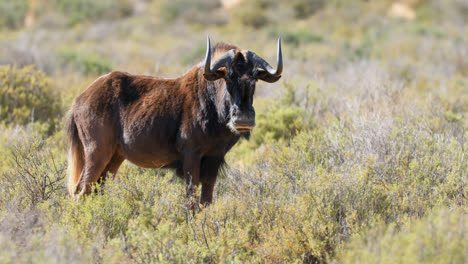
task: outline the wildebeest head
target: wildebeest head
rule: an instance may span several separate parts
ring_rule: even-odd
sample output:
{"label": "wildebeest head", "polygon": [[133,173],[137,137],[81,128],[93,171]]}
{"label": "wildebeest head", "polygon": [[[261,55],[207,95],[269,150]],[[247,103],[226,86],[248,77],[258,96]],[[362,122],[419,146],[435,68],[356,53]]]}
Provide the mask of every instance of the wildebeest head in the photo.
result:
{"label": "wildebeest head", "polygon": [[253,98],[256,82],[261,80],[272,83],[280,79],[283,67],[281,45],[281,38],[278,39],[277,56],[277,67],[275,71],[265,60],[253,52],[246,50],[241,50],[232,49],[226,52],[211,64],[211,50],[210,39],[207,37],[207,48],[205,61],[204,76],[208,81],[214,81],[223,78],[226,84],[226,88],[229,94],[230,98],[229,120],[228,125],[231,130],[242,133],[250,131],[255,125],[255,112],[253,106]]}

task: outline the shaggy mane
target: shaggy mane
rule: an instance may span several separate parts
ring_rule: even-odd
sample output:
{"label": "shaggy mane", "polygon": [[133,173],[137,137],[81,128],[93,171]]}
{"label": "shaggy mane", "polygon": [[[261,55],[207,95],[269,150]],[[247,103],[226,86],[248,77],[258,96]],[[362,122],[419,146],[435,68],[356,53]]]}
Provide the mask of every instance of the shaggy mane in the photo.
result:
{"label": "shaggy mane", "polygon": [[232,49],[234,49],[238,51],[240,51],[242,50],[238,47],[232,44],[223,42],[218,42],[212,49],[212,61],[215,61],[218,57],[222,55],[226,52]]}

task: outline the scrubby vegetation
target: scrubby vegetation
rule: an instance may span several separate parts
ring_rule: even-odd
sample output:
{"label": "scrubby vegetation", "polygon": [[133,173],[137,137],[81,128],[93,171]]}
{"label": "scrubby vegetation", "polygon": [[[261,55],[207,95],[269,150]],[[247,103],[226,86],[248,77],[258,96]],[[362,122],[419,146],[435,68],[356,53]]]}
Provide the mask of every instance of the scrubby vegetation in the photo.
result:
{"label": "scrubby vegetation", "polygon": [[0,66],[0,122],[4,125],[13,125],[11,124],[25,125],[29,123],[39,122],[47,127],[47,132],[51,132],[55,127],[57,120],[61,114],[61,104],[58,91],[54,90],[52,82],[46,75],[35,70],[33,66],[30,66],[19,69],[15,66]]}
{"label": "scrubby vegetation", "polygon": [[[231,6],[235,1],[92,1],[88,0],[0,1],[0,10],[9,15],[0,17],[0,167],[0,263],[123,263],[468,263],[468,29],[466,1],[401,1],[415,17],[390,13],[394,1],[317,1],[242,1]],[[277,36],[282,35],[285,67],[282,81],[274,84],[258,83],[254,105],[257,115],[257,125],[249,141],[241,141],[227,156],[228,165],[216,186],[214,204],[193,215],[186,206],[185,186],[171,171],[142,169],[125,162],[115,179],[105,183],[102,194],[86,197],[78,202],[69,199],[65,190],[67,147],[62,129],[65,112],[74,98],[101,74],[113,69],[165,77],[178,76],[203,59],[206,33],[214,40],[228,41],[253,51],[274,62]]]}

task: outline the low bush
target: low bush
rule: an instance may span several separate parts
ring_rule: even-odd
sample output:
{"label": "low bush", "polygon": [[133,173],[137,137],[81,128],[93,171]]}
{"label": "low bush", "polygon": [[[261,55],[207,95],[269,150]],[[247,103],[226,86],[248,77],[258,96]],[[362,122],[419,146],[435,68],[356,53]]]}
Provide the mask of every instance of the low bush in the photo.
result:
{"label": "low bush", "polygon": [[[313,42],[321,42],[323,41],[323,37],[312,32],[304,30],[300,30],[302,31],[291,31],[283,33],[283,38],[286,43],[289,43],[294,45],[297,46],[300,44],[308,43]],[[277,35],[279,34],[274,34]]]}
{"label": "low bush", "polygon": [[92,259],[93,246],[97,249],[97,245],[85,245],[81,244],[72,237],[67,231],[66,227],[47,222],[41,209],[24,209],[11,203],[4,212],[0,220],[0,263],[35,263],[39,262],[44,263],[90,263]]}
{"label": "low bush", "polygon": [[410,221],[402,227],[397,227],[394,225],[384,226],[380,226],[362,235],[355,235],[353,239],[347,244],[346,248],[338,257],[340,263],[405,263],[409,262],[414,263],[465,263],[468,258],[468,254],[466,250],[468,246],[468,214],[461,208],[445,209],[434,210],[422,219]]}
{"label": "low bush", "polygon": [[16,29],[23,26],[26,14],[28,7],[28,0],[17,0],[13,1],[7,0],[0,0],[0,29],[5,28],[12,29]]}
{"label": "low bush", "polygon": [[306,114],[302,106],[307,103],[307,98],[298,96],[297,92],[298,88],[294,82],[284,82],[282,85],[282,94],[276,99],[259,100],[256,104],[257,113],[256,122],[257,124],[252,133],[252,142],[257,147],[264,143],[274,143],[293,138],[301,131],[311,127],[310,121],[306,118]]}
{"label": "low bush", "polygon": [[259,103],[260,104],[257,108],[256,128],[252,133],[252,141],[257,147],[264,143],[277,141],[280,140],[286,140],[294,136],[303,129],[308,126],[304,118],[304,113],[302,107],[284,104],[278,104],[278,102],[272,99],[273,100],[266,100]]}
{"label": "low bush", "polygon": [[92,74],[97,75],[110,72],[112,68],[110,61],[94,54],[88,54],[69,49],[60,49],[57,55],[59,61],[63,66],[63,68],[71,70],[80,72],[86,75]]}
{"label": "low bush", "polygon": [[65,194],[64,181],[66,170],[66,163],[64,158],[58,158],[57,151],[49,147],[45,141],[37,138],[33,138],[10,146],[11,155],[9,160],[10,164],[0,179],[2,183],[1,191],[3,198],[3,203],[13,200],[18,202],[21,206],[26,207],[34,208],[40,203],[51,200],[56,200]]}
{"label": "low bush", "polygon": [[226,18],[222,16],[219,11],[221,7],[221,0],[204,0],[200,1],[180,0],[165,0],[156,2],[155,6],[158,10],[159,15],[168,23],[172,23],[176,21],[183,21],[192,24],[194,23],[204,25],[214,24],[219,25],[227,23]]}
{"label": "low bush", "polygon": [[52,4],[54,9],[63,14],[63,16],[67,18],[70,25],[76,24],[80,22],[107,20],[113,20],[131,15],[132,11],[132,7],[130,2],[125,0],[102,0],[98,1],[88,0],[52,0]]}
{"label": "low bush", "polygon": [[268,14],[268,10],[273,1],[267,0],[262,0],[260,1],[245,1],[235,7],[233,11],[233,19],[244,26],[250,27],[258,29],[263,27],[267,25],[270,21]]}
{"label": "low bush", "polygon": [[23,68],[19,68],[7,65],[8,66],[0,66],[0,121],[4,124],[15,124],[24,125],[36,122],[44,123],[47,127],[45,130],[50,134],[56,127],[59,119],[62,114],[59,95],[54,88],[52,80],[43,73],[35,70],[33,66],[27,66]]}
{"label": "low bush", "polygon": [[228,158],[238,161],[242,161],[243,166],[252,163],[253,160],[257,161],[258,155],[267,148],[277,144],[279,145],[288,144],[290,139],[294,137],[299,133],[304,130],[311,128],[312,124],[308,118],[306,113],[301,105],[307,104],[308,98],[297,96],[297,87],[294,82],[284,82],[282,92],[279,98],[271,99],[256,99],[254,103],[256,114],[256,126],[251,132],[249,140],[241,140],[232,151],[228,153]]}
{"label": "low bush", "polygon": [[326,1],[324,0],[296,0],[292,2],[292,6],[294,11],[295,16],[298,18],[305,18],[311,15],[312,15],[320,10],[325,7]]}

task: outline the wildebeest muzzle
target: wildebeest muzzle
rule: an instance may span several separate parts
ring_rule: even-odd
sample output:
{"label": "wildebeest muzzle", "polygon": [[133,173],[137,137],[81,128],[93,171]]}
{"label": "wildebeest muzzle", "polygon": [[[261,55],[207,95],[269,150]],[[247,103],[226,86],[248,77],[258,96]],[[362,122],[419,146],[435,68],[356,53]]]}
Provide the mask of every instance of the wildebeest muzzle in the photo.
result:
{"label": "wildebeest muzzle", "polygon": [[240,109],[237,105],[233,105],[231,109],[231,127],[235,129],[236,131],[241,132],[246,132],[252,130],[255,126],[255,112],[252,106],[249,107],[249,109],[245,109],[241,110]]}

